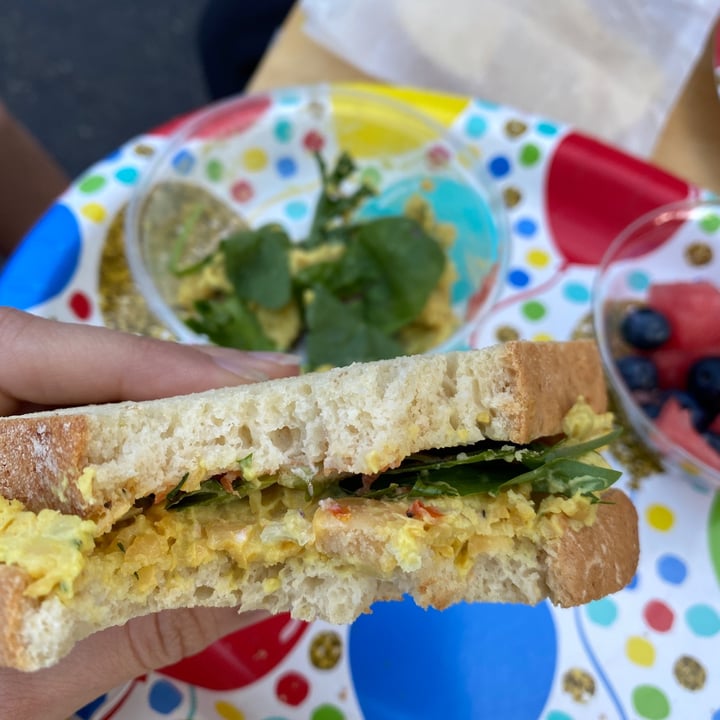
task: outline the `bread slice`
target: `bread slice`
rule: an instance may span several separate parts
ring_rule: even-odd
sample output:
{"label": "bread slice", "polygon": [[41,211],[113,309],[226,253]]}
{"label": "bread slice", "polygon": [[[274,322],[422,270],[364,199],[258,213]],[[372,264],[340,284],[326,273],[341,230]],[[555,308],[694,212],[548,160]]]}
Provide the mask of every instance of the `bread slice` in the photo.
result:
{"label": "bread slice", "polygon": [[[631,501],[619,490],[607,490],[600,505],[585,497],[537,496],[527,484],[498,494],[436,497],[430,500],[308,497],[313,478],[373,473],[399,465],[406,456],[422,450],[471,444],[486,438],[522,443],[561,432],[563,418],[581,395],[597,413],[606,410],[605,386],[597,349],[590,340],[565,343],[509,343],[484,350],[403,358],[357,365],[299,377],[155,401],[68,409],[0,420],[0,492],[24,505],[0,499],[0,611],[0,664],[31,671],[55,663],[87,634],[155,610],[203,605],[291,612],[297,619],[348,623],[377,601],[411,595],[421,606],[443,608],[463,600],[536,603],[546,598],[562,606],[577,605],[618,590],[631,580],[638,560],[637,518]],[[162,497],[184,478],[183,490],[191,491],[207,478],[240,468],[251,476],[301,477],[299,487],[278,484],[225,503],[170,510],[161,502],[139,510],[136,499]],[[22,563],[22,541],[33,552],[61,538],[67,551],[53,554],[57,581],[39,588],[45,578]],[[7,528],[21,515],[15,537]]]}
{"label": "bread slice", "polygon": [[251,457],[254,475],[290,474],[323,477],[341,473],[374,473],[399,464],[406,456],[423,449],[471,444],[489,438],[521,443],[560,432],[563,415],[581,395],[597,413],[606,409],[604,378],[597,349],[591,340],[564,343],[511,342],[481,350],[432,355],[421,355],[361,364],[279,380],[142,403],[130,402],[38,413],[0,419],[0,495],[22,501],[33,512],[46,507],[88,518],[107,528],[130,509],[137,498],[166,493],[186,476],[184,488],[191,491],[210,476],[238,468],[238,461]]}
{"label": "bread slice", "polygon": [[[30,579],[18,568],[0,565],[0,664],[30,671],[56,663],[75,643],[95,631],[153,611],[177,607],[206,606],[236,606],[244,610],[290,611],[295,618],[309,621],[320,618],[335,623],[350,623],[378,600],[398,600],[408,593],[421,607],[445,608],[462,600],[535,604],[546,598],[563,607],[582,604],[620,589],[630,581],[638,563],[637,515],[627,495],[613,488],[604,493],[602,504],[572,507],[573,501],[547,506],[517,526],[518,513],[497,513],[491,528],[484,522],[493,512],[493,500],[446,498],[431,502],[432,514],[407,517],[407,505],[358,500],[318,508],[310,518],[311,531],[303,545],[290,529],[282,542],[268,543],[275,556],[241,558],[226,552],[201,553],[193,559],[187,551],[171,552],[136,570],[120,565],[122,552],[106,543],[104,554],[92,557],[78,581],[71,601],[53,595],[37,600],[23,595]],[[183,510],[185,541],[207,548],[216,536],[200,523],[193,523]],[[520,494],[515,499],[524,516],[528,509]],[[268,535],[268,524],[250,531]],[[153,575],[151,584],[146,584],[146,570]],[[123,555],[133,552],[130,544]]]}

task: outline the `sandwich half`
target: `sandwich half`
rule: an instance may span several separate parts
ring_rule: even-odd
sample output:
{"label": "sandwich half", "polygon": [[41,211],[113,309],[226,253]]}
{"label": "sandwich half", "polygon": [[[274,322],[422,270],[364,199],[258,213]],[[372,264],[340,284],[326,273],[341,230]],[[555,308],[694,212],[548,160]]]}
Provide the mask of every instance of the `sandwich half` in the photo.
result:
{"label": "sandwich half", "polygon": [[638,560],[637,516],[628,497],[611,486],[619,476],[598,453],[614,434],[599,355],[593,341],[512,342],[480,350],[397,358],[173,398],[73,408],[0,419],[0,664],[27,671],[55,664],[79,640],[96,631],[160,609],[204,605],[291,612],[298,619],[350,623],[375,602],[411,595],[420,606],[442,608],[461,601],[536,603],[546,598],[563,607],[581,604],[621,589],[632,579]]}

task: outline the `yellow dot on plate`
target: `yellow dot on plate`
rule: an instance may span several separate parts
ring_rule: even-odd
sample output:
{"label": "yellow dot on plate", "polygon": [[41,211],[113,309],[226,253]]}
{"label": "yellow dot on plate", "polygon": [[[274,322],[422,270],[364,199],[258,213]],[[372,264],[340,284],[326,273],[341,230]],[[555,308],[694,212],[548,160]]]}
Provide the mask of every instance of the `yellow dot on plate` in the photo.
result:
{"label": "yellow dot on plate", "polygon": [[83,216],[94,222],[101,222],[105,219],[107,214],[105,208],[101,205],[97,203],[87,203],[81,207],[80,211]]}
{"label": "yellow dot on plate", "polygon": [[555,338],[550,334],[545,332],[540,332],[542,333],[538,333],[532,337],[532,340],[538,342],[551,341]]}
{"label": "yellow dot on plate", "polygon": [[255,148],[249,148],[243,155],[243,166],[249,171],[259,171],[267,167],[268,159],[266,152],[261,148]]}
{"label": "yellow dot on plate", "polygon": [[223,701],[219,701],[215,703],[215,709],[218,715],[225,720],[245,720],[245,714],[240,710],[230,703]]}
{"label": "yellow dot on plate", "polygon": [[528,251],[526,258],[527,262],[531,267],[538,268],[546,267],[550,261],[550,256],[548,252],[538,249],[533,249]]}
{"label": "yellow dot on plate", "polygon": [[646,515],[647,521],[652,528],[664,532],[669,531],[672,527],[674,523],[674,514],[668,507],[658,504],[653,504],[647,508]]}
{"label": "yellow dot on plate", "polygon": [[637,665],[645,667],[650,667],[654,664],[656,655],[654,646],[647,640],[641,637],[635,636],[628,638],[625,648],[628,659]]}

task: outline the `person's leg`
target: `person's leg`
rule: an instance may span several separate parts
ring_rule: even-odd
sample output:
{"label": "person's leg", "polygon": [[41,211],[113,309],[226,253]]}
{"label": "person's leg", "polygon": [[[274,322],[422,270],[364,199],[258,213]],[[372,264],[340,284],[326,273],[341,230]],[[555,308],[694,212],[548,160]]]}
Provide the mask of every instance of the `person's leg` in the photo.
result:
{"label": "person's leg", "polygon": [[25,234],[54,200],[69,184],[69,180],[59,166],[41,146],[39,142],[18,122],[0,101],[0,258],[9,255]]}
{"label": "person's leg", "polygon": [[277,29],[281,25],[293,4],[293,0],[208,0],[200,20],[198,31],[199,51],[207,86],[212,99],[217,99],[241,92],[252,75]]}

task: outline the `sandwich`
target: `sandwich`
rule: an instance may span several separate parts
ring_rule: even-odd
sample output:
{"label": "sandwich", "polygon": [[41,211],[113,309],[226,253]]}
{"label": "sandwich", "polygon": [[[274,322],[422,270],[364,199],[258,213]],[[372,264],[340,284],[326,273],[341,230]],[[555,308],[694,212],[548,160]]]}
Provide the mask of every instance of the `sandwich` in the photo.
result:
{"label": "sandwich", "polygon": [[637,516],[629,497],[612,486],[620,476],[599,452],[614,438],[612,415],[606,412],[606,390],[597,348],[591,340],[564,342],[510,342],[479,350],[394,358],[173,398],[60,409],[0,418],[0,664],[29,671],[54,664],[88,634],[156,610],[203,605],[290,612],[296,619],[348,624],[378,601],[412,596],[419,605],[441,609],[462,601],[536,604],[546,598],[560,606],[575,606],[619,590],[632,579],[638,560]]}

